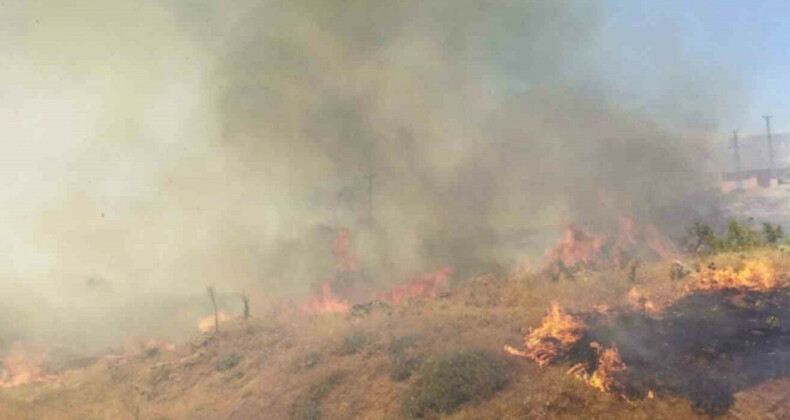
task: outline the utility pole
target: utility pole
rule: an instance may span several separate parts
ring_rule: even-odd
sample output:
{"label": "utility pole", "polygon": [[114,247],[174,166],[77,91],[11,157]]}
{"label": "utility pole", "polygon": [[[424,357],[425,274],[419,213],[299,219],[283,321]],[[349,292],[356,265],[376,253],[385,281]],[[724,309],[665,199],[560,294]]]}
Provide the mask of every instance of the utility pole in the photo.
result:
{"label": "utility pole", "polygon": [[373,225],[373,184],[374,174],[372,170],[368,175],[368,223],[371,228]]}
{"label": "utility pole", "polygon": [[769,166],[770,179],[774,179],[774,158],[772,144],[772,138],[771,134],[770,121],[772,116],[768,115],[763,117],[766,122],[766,127],[767,137],[769,156],[769,160],[770,168]]}
{"label": "utility pole", "polygon": [[372,229],[374,225],[373,212],[373,198],[374,190],[373,192],[375,173],[375,161],[374,163],[375,147],[374,140],[370,139],[368,146],[368,160],[367,187],[368,191],[367,216],[367,224],[370,229]]}
{"label": "utility pole", "polygon": [[736,169],[736,185],[738,190],[742,190],[741,169],[741,162],[739,150],[738,130],[734,130],[733,133],[732,143],[732,147],[734,150]]}

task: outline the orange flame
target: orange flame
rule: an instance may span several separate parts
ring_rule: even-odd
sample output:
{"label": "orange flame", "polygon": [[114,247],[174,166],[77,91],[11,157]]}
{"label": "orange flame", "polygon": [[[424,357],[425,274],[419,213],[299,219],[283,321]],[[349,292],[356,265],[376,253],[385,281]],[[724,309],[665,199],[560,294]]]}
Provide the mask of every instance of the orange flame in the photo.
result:
{"label": "orange flame", "polygon": [[597,259],[604,242],[603,238],[593,235],[578,225],[572,224],[565,231],[561,240],[552,248],[547,251],[547,255],[552,261],[563,264],[566,267],[571,267],[579,265],[588,266],[594,263]]}
{"label": "orange flame", "polygon": [[358,270],[358,264],[356,256],[352,253],[352,244],[351,231],[346,228],[341,228],[336,239],[332,243],[332,251],[335,258],[335,270],[338,272],[346,272]]}
{"label": "orange flame", "polygon": [[626,257],[641,249],[650,249],[663,259],[668,258],[671,254],[663,242],[662,237],[654,226],[648,225],[641,230],[638,229],[636,219],[632,216],[618,216],[619,227],[615,235],[597,235],[575,224],[571,224],[564,232],[559,242],[545,252],[549,262],[549,271],[556,275],[565,272],[565,269],[590,268],[609,266],[623,268],[627,262]]}
{"label": "orange flame", "polygon": [[567,373],[573,375],[582,380],[589,385],[605,393],[616,393],[621,386],[621,382],[618,377],[620,373],[626,370],[627,368],[620,355],[617,347],[614,343],[610,348],[603,349],[598,343],[594,342],[590,344],[598,354],[596,369],[590,375],[587,364],[578,364],[572,367]]}
{"label": "orange flame", "polygon": [[647,243],[651,250],[655,252],[663,259],[668,259],[671,255],[671,253],[664,244],[661,235],[656,227],[652,225],[647,225],[644,230],[646,235]]}
{"label": "orange flame", "polygon": [[[213,314],[205,316],[198,318],[198,330],[202,333],[213,331],[215,327],[215,318]],[[220,325],[232,319],[231,315],[221,311],[217,313],[217,318]]]}
{"label": "orange flame", "polygon": [[321,293],[320,295],[312,297],[309,303],[304,304],[299,307],[301,311],[314,313],[329,313],[347,311],[350,306],[345,300],[342,300],[335,296],[331,289],[331,285],[329,279],[322,284]]}
{"label": "orange flame", "polygon": [[739,289],[762,290],[768,290],[785,284],[786,282],[778,278],[774,269],[769,261],[760,259],[755,259],[751,260],[746,260],[741,268],[737,270],[731,267],[717,268],[704,267],[700,269],[699,281],[697,287],[704,290],[717,290],[731,288]]}
{"label": "orange flame", "polygon": [[27,349],[17,343],[13,348],[11,354],[3,358],[3,365],[0,371],[0,388],[8,388],[36,382],[44,382],[50,378],[44,374],[43,370],[46,360],[46,354],[42,352],[37,352]]}
{"label": "orange flame", "polygon": [[505,351],[512,355],[534,359],[541,367],[550,364],[569,351],[583,336],[586,326],[582,320],[563,311],[556,302],[552,302],[547,315],[543,319],[540,327],[531,331],[525,336],[524,340],[526,351],[521,351],[505,345]]}
{"label": "orange flame", "polygon": [[447,287],[448,281],[452,274],[452,269],[445,267],[435,272],[425,273],[413,278],[405,285],[396,287],[384,295],[383,299],[395,305],[414,297],[435,298],[441,289]]}
{"label": "orange flame", "polygon": [[642,312],[648,312],[657,313],[662,309],[662,305],[657,304],[649,299],[642,293],[638,291],[636,287],[632,287],[629,291],[627,296],[630,305],[632,309]]}
{"label": "orange flame", "polygon": [[637,244],[636,233],[636,219],[632,216],[624,216],[618,216],[619,224],[619,228],[615,242],[617,247],[621,249],[633,245]]}

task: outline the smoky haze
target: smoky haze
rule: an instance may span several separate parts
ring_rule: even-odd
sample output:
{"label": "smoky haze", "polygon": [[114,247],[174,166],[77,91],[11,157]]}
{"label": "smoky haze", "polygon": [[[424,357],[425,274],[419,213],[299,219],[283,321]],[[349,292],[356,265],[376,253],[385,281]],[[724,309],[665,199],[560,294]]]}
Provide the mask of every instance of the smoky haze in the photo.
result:
{"label": "smoky haze", "polygon": [[[14,1],[0,5],[0,48],[6,60],[0,102],[3,139],[1,291],[15,299],[3,308],[2,342],[53,336],[83,348],[103,347],[128,336],[190,334],[197,316],[207,314],[206,284],[228,294],[245,288],[267,298],[302,296],[331,273],[330,243],[340,225],[352,229],[357,252],[371,282],[380,286],[404,281],[413,273],[450,264],[465,273],[495,265],[507,265],[523,253],[539,251],[543,243],[530,241],[531,232],[577,220],[594,222],[630,213],[641,219],[660,219],[656,210],[706,186],[710,180],[706,157],[711,134],[733,109],[720,95],[718,79],[704,77],[703,57],[686,57],[675,64],[671,36],[645,46],[662,75],[644,80],[612,81],[605,72],[619,41],[601,35],[607,23],[605,3],[561,1],[267,1],[104,2],[81,0],[64,5],[41,1]],[[703,112],[716,118],[689,122],[688,115]],[[637,104],[625,93],[646,96]]]}

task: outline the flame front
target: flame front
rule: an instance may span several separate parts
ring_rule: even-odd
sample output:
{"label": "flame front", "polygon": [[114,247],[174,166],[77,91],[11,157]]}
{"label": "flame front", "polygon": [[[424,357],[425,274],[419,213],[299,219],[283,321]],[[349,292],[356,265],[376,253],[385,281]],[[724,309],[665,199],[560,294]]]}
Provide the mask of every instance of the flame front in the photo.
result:
{"label": "flame front", "polygon": [[0,388],[8,388],[36,382],[42,382],[47,380],[47,376],[42,372],[46,361],[46,354],[26,349],[19,345],[15,345],[11,354],[3,358],[3,365],[0,374]]}
{"label": "flame front", "polygon": [[[215,326],[215,318],[213,314],[205,316],[198,318],[198,329],[201,333],[205,333],[214,330]],[[225,323],[233,318],[228,314],[224,312],[217,312],[217,318],[220,324]]]}
{"label": "flame front", "polygon": [[527,334],[524,339],[526,351],[521,351],[506,345],[505,351],[512,355],[531,358],[541,366],[545,366],[552,363],[565,354],[582,338],[586,327],[582,320],[563,311],[556,302],[552,302],[547,315],[543,318],[541,326]]}
{"label": "flame front", "polygon": [[741,268],[737,270],[731,267],[717,268],[704,267],[700,269],[699,281],[697,287],[704,290],[717,290],[731,288],[738,289],[761,290],[768,290],[781,286],[785,283],[778,278],[774,269],[770,262],[760,259],[755,259],[751,260],[746,260]]}
{"label": "flame front", "polygon": [[320,295],[311,297],[309,302],[300,306],[301,311],[316,313],[329,313],[347,311],[350,306],[348,302],[337,297],[331,290],[331,282],[328,280],[322,284]]}
{"label": "flame front", "polygon": [[567,373],[575,376],[594,388],[606,393],[616,394],[622,391],[622,387],[621,372],[627,371],[627,366],[623,362],[618,349],[614,343],[611,348],[602,348],[598,343],[594,342],[590,344],[598,354],[596,368],[589,374],[587,364],[577,364],[570,369]]}
{"label": "flame front", "polygon": [[392,290],[385,294],[384,299],[392,304],[396,305],[409,299],[417,297],[434,298],[438,295],[440,290],[447,287],[448,281],[452,274],[451,268],[444,268],[435,272],[425,273],[411,279],[407,284],[393,288]]}

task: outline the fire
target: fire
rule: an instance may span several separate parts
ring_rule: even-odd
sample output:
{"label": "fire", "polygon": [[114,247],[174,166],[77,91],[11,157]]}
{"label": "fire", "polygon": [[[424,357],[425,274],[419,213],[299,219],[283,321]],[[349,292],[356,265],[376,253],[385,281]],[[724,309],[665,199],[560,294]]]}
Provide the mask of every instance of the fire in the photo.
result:
{"label": "fire", "polygon": [[[215,327],[215,319],[214,314],[205,316],[198,318],[198,330],[202,333],[213,331]],[[220,324],[231,320],[232,316],[224,312],[217,312],[217,318]]]}
{"label": "fire", "polygon": [[321,293],[320,295],[312,297],[309,302],[300,306],[300,310],[307,312],[320,313],[329,313],[347,311],[350,307],[347,301],[341,299],[334,295],[331,289],[331,282],[328,280],[322,284]]}
{"label": "fire", "polygon": [[563,274],[572,275],[573,271],[580,268],[591,268],[610,267],[623,268],[629,260],[650,250],[651,257],[655,255],[663,259],[667,258],[672,254],[664,244],[662,236],[654,226],[647,225],[642,228],[638,227],[637,220],[632,216],[619,216],[618,221],[619,227],[615,235],[599,235],[572,223],[564,232],[559,242],[545,252],[549,263],[549,271],[554,277]]}
{"label": "fire", "polygon": [[636,234],[636,221],[634,217],[630,216],[618,216],[619,224],[619,229],[616,238],[615,243],[618,249],[623,249],[636,244],[637,243]]}
{"label": "fire", "polygon": [[526,351],[517,350],[509,346],[505,346],[505,351],[512,355],[534,359],[541,367],[550,364],[569,351],[583,336],[586,327],[582,320],[563,311],[556,302],[552,302],[548,313],[543,319],[540,327],[531,331],[524,337]]}
{"label": "fire", "polygon": [[732,267],[716,268],[704,267],[700,269],[699,281],[697,287],[704,290],[717,290],[731,288],[739,289],[762,290],[766,290],[781,286],[785,283],[778,278],[774,269],[770,262],[760,259],[746,260],[742,267],[737,270]]}
{"label": "fire", "polygon": [[356,256],[352,253],[352,240],[350,230],[346,228],[341,228],[336,239],[332,243],[331,249],[335,259],[335,270],[338,272],[348,272],[358,270],[358,264]]}
{"label": "fire", "polygon": [[448,281],[452,274],[452,269],[448,268],[443,268],[434,272],[425,273],[413,278],[405,285],[396,287],[384,295],[383,299],[395,305],[412,298],[418,297],[435,298],[438,294],[440,290],[447,287]]}
{"label": "fire", "polygon": [[575,376],[594,388],[606,393],[619,393],[621,385],[620,373],[625,371],[627,368],[621,357],[617,347],[614,343],[611,348],[604,348],[599,344],[594,342],[589,345],[597,352],[597,364],[595,370],[590,374],[588,371],[588,366],[584,363],[573,366],[567,373]]}
{"label": "fire", "polygon": [[657,254],[663,259],[668,259],[671,255],[671,253],[664,244],[662,237],[658,230],[655,226],[651,225],[647,225],[644,230],[648,246]]}
{"label": "fire", "polygon": [[592,265],[597,259],[604,242],[603,238],[594,235],[577,225],[573,224],[566,229],[561,240],[552,248],[547,251],[547,256],[553,261],[563,265],[564,267],[587,266]]}
{"label": "fire", "polygon": [[49,378],[43,373],[43,369],[46,362],[46,355],[42,352],[38,352],[27,349],[17,343],[13,348],[11,354],[3,358],[2,370],[0,370],[0,388],[8,388],[36,382],[43,382]]}
{"label": "fire", "polygon": [[636,287],[632,287],[629,291],[627,296],[629,301],[631,308],[640,312],[651,312],[655,313],[661,311],[661,306],[653,302],[649,299],[642,293],[638,291]]}

